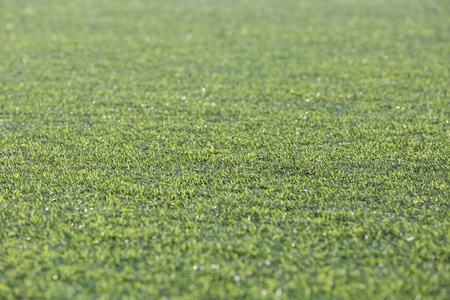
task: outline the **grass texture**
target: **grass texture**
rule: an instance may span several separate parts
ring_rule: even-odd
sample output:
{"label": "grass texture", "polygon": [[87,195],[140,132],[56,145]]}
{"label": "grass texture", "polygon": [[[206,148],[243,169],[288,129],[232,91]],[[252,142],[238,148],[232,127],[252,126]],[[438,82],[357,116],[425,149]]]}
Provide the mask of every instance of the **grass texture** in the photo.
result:
{"label": "grass texture", "polygon": [[157,298],[180,299],[450,299],[450,72],[450,2],[446,0],[278,0],[164,0],[94,0],[0,0],[0,299],[87,299]]}

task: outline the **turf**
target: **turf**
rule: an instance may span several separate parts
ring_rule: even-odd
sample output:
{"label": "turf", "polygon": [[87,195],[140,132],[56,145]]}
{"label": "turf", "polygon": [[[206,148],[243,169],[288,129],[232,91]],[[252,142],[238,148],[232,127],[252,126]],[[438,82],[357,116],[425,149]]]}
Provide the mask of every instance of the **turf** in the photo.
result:
{"label": "turf", "polygon": [[339,299],[450,299],[450,73],[450,2],[446,0],[226,1],[0,0],[0,298],[89,298],[110,299],[127,298],[214,299],[222,298]]}

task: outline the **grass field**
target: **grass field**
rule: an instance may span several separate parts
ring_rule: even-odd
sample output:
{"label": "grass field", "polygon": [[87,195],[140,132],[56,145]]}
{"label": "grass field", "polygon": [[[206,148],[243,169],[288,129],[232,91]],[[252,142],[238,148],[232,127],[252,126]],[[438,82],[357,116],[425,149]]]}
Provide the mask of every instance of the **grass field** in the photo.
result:
{"label": "grass field", "polygon": [[0,0],[0,298],[98,299],[141,298],[200,299],[260,298],[279,299],[450,299],[450,2],[446,0],[310,0],[306,1],[282,0],[186,0],[147,1],[141,0]]}

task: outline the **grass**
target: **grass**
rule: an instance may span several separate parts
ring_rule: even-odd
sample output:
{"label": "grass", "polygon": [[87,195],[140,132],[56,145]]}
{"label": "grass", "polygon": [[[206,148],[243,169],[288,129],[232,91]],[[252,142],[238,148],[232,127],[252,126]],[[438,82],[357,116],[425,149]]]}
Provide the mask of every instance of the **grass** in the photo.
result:
{"label": "grass", "polygon": [[396,299],[450,299],[450,90],[450,2],[443,0],[236,1],[50,0],[0,0],[0,299],[33,298],[165,298]]}

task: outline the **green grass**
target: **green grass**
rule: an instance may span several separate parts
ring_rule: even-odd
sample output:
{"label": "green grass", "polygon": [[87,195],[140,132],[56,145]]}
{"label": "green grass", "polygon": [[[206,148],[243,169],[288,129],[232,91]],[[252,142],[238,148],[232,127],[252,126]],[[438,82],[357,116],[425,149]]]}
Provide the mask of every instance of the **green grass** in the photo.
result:
{"label": "green grass", "polygon": [[217,299],[243,298],[318,299],[450,299],[450,18],[449,0],[386,0],[230,1],[8,0],[0,0],[0,298],[166,298]]}

